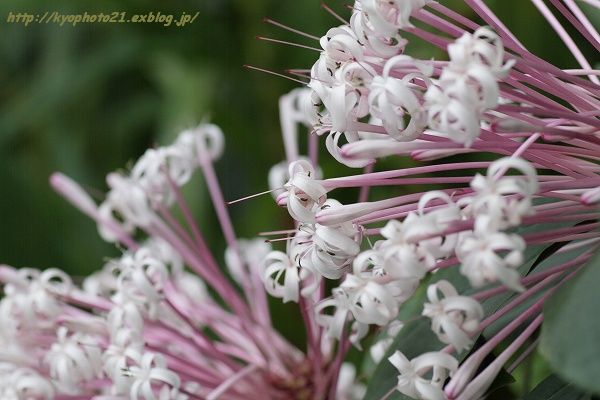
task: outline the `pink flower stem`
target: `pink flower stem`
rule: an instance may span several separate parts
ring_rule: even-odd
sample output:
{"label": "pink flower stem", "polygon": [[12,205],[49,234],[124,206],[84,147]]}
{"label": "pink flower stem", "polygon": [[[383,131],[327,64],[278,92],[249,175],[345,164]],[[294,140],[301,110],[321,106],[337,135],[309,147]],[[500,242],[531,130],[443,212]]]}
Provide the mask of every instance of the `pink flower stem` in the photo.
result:
{"label": "pink flower stem", "polygon": [[[359,203],[368,201],[369,192],[370,190],[370,186],[364,185],[360,188],[358,199]],[[364,167],[363,172],[363,176],[369,174],[373,172],[375,163],[373,163]]]}
{"label": "pink flower stem", "polygon": [[[208,155],[201,155],[200,158],[201,169],[203,173],[215,211],[227,243],[229,247],[237,257],[239,262],[242,267],[243,278],[240,279],[243,291],[254,316],[259,321],[265,322],[265,315],[269,315],[265,304],[267,300],[263,301],[259,298],[254,298],[254,290],[252,286],[253,279],[246,263],[241,256],[241,255],[231,220],[226,208],[224,199],[212,164],[209,159]],[[200,153],[202,151],[198,145]]]}
{"label": "pink flower stem", "polygon": [[[495,335],[491,338],[481,347],[466,359],[455,373],[452,379],[445,389],[446,395],[451,399],[461,392],[474,375],[480,364],[487,355],[499,344],[521,325],[530,318],[536,317],[541,313],[544,302],[562,285],[570,279],[579,269],[576,270],[560,281],[553,287],[547,290],[544,294],[522,313],[505,326]],[[453,348],[451,345],[443,349],[444,352],[451,352]],[[526,328],[525,332],[530,331]]]}
{"label": "pink flower stem", "polygon": [[348,338],[348,332],[344,328],[342,335],[338,344],[337,354],[333,362],[330,366],[326,373],[327,380],[330,381],[329,388],[330,386],[328,399],[335,399],[337,390],[339,375],[344,359],[351,346],[351,344]]}
{"label": "pink flower stem", "polygon": [[170,229],[184,241],[189,248],[199,251],[197,245],[181,225],[172,214],[168,208],[161,204],[158,203],[154,205],[155,210],[157,210],[159,214]]}
{"label": "pink flower stem", "polygon": [[183,258],[190,267],[212,286],[219,295],[235,312],[241,319],[247,318],[249,313],[246,305],[242,300],[237,292],[228,282],[222,274],[215,274],[214,271],[208,271],[206,264],[195,255],[193,251],[188,248],[179,238],[164,225],[158,224],[147,228],[148,233],[159,236],[166,240],[171,246],[181,254]]}
{"label": "pink flower stem", "polygon": [[[565,12],[563,13],[569,20],[586,38],[599,52],[600,50],[600,34],[596,30],[585,14],[581,10],[573,0],[564,0],[564,2],[574,15],[574,18],[569,18]],[[552,2],[557,8],[563,5],[553,0],[551,0]]]}
{"label": "pink flower stem", "polygon": [[380,179],[397,178],[407,176],[430,173],[434,173],[448,171],[454,171],[466,169],[483,169],[488,168],[491,162],[485,161],[480,162],[468,162],[456,163],[438,164],[393,170],[378,172],[367,171],[367,166],[363,174],[353,175],[337,178],[327,179],[319,182],[326,188],[335,187],[340,182],[359,180]]}
{"label": "pink flower stem", "polygon": [[[539,233],[524,235],[523,238],[526,242],[531,243],[541,243],[558,237],[559,239],[568,240],[568,235],[570,235],[589,231],[594,230],[600,226],[600,223],[588,223],[590,224],[585,224],[571,227],[561,228],[551,230]],[[590,232],[595,234],[600,236],[600,232],[596,231],[597,232]]]}
{"label": "pink flower stem", "polygon": [[[565,271],[571,268],[579,266],[585,263],[591,258],[594,249],[592,249],[570,261],[542,272],[526,276],[520,280],[523,285],[527,286],[532,283],[537,282],[546,278]],[[479,301],[492,297],[510,290],[504,286],[498,286],[469,296]]]}
{"label": "pink flower stem", "polygon": [[[543,320],[543,315],[538,315],[519,335],[504,351],[474,379],[470,382],[460,395],[458,399],[464,399],[477,398],[486,391],[500,371],[502,367],[508,360],[533,334],[539,327]],[[451,400],[455,398],[452,394],[448,394],[448,400]]]}
{"label": "pink flower stem", "polygon": [[191,231],[201,256],[206,260],[209,267],[216,272],[219,271],[218,265],[207,245],[201,232],[182,193],[180,188],[176,184],[167,172],[165,168],[164,170],[167,181],[173,192],[177,203],[182,213],[187,224]]}
{"label": "pink flower stem", "polygon": [[[531,0],[533,4],[537,7],[540,12],[556,32],[580,65],[582,68],[591,69],[591,66],[581,51],[562,25],[541,0]],[[596,84],[600,84],[600,82],[596,76],[590,74],[589,79]]]}

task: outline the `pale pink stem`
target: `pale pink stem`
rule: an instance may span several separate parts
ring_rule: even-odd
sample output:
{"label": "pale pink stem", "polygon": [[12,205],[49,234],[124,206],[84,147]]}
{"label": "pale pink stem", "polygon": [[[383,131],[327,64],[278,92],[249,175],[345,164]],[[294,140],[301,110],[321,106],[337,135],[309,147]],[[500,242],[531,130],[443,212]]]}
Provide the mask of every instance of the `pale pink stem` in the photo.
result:
{"label": "pale pink stem", "polygon": [[[568,234],[569,235],[576,233],[586,232],[595,229],[600,226],[600,223],[589,223],[591,224],[586,224],[572,227],[562,228],[552,230],[545,232],[526,235],[523,236],[524,240],[530,243],[538,243],[558,236],[564,240]],[[600,232],[596,232],[596,234],[600,235]]]}
{"label": "pale pink stem", "polygon": [[197,245],[177,220],[172,214],[169,209],[162,204],[158,203],[154,205],[154,209],[157,210],[160,216],[164,221],[164,223],[180,237],[186,244],[189,248],[197,250]]}
{"label": "pale pink stem", "polygon": [[320,350],[320,345],[317,341],[316,336],[316,323],[312,315],[312,305],[307,304],[307,300],[304,296],[300,296],[299,300],[298,305],[301,315],[304,322],[305,330],[307,337],[307,344],[308,352],[313,358]]}
{"label": "pale pink stem", "polygon": [[532,354],[536,349],[540,341],[540,338],[538,337],[529,345],[528,346],[510,366],[506,369],[509,374],[512,374],[514,370]]}
{"label": "pale pink stem", "polygon": [[555,0],[550,0],[555,6],[573,25],[596,49],[598,51],[600,51],[600,35],[586,16],[573,0],[563,0],[564,2],[572,13],[569,13],[562,4]]}
{"label": "pale pink stem", "polygon": [[540,291],[549,285],[557,279],[557,275],[553,275],[546,278],[540,282],[525,291],[518,296],[507,304],[498,310],[497,310],[487,318],[481,322],[478,328],[478,332],[481,332],[512,310],[524,302],[532,296]]}
{"label": "pale pink stem", "polygon": [[155,226],[154,228],[181,254],[190,266],[196,270],[198,274],[206,280],[219,294],[225,302],[229,303],[242,322],[242,325],[247,334],[254,338],[257,345],[260,345],[261,350],[270,355],[269,360],[275,364],[278,364],[278,357],[275,353],[274,348],[269,343],[261,343],[256,336],[252,326],[249,325],[248,316],[249,314],[245,304],[234,289],[229,284],[224,278],[220,280],[210,273],[205,273],[204,266],[182,242],[165,227]]}
{"label": "pale pink stem", "polygon": [[337,353],[334,360],[332,364],[327,371],[326,375],[330,381],[330,387],[328,399],[335,399],[336,397],[338,380],[340,371],[345,357],[347,353],[351,346],[351,344],[348,338],[348,333],[346,329],[344,329],[342,335],[338,344]]}
{"label": "pale pink stem", "polygon": [[[466,359],[455,373],[453,377],[444,390],[450,400],[460,393],[476,372],[477,368],[485,357],[501,342],[527,320],[534,316],[536,316],[541,312],[544,301],[551,295],[553,289],[551,289],[546,293],[532,305],[503,328],[500,331]],[[449,345],[443,351],[452,351]]]}
{"label": "pale pink stem", "polygon": [[[358,198],[358,202],[360,203],[368,201],[370,186],[365,185],[361,187]],[[375,163],[374,163],[367,165],[363,170],[363,176],[371,174],[373,172]]]}
{"label": "pale pink stem", "polygon": [[230,377],[226,380],[222,382],[219,386],[206,396],[206,400],[217,400],[226,392],[237,382],[257,370],[257,366],[253,365],[248,365]]}
{"label": "pale pink stem", "polygon": [[569,242],[577,240],[588,239],[594,239],[600,237],[600,232],[589,232],[587,233],[582,233],[572,234],[568,236],[564,237],[559,237],[542,239],[534,241],[530,241],[526,240],[526,244],[537,244],[550,243],[565,242]]}
{"label": "pale pink stem", "polygon": [[366,171],[362,174],[346,176],[347,177],[331,178],[319,182],[326,188],[335,187],[337,182],[343,182],[348,180],[363,179],[367,180],[372,179],[381,179],[394,178],[420,174],[469,169],[481,169],[489,167],[492,162],[483,161],[481,162],[467,162],[459,163],[439,164],[416,167],[378,172],[374,172]]}
{"label": "pale pink stem", "polygon": [[[555,267],[553,267],[545,271],[526,276],[520,280],[523,285],[527,286],[532,283],[537,282],[551,276],[565,271],[571,268],[579,266],[588,261],[593,254],[594,249],[592,249],[572,260]],[[500,286],[479,292],[469,296],[479,301],[492,297],[509,290],[506,286]]]}
{"label": "pale pink stem", "polygon": [[502,22],[485,4],[482,0],[465,0],[482,19],[492,26],[503,39],[505,42],[507,47],[520,49],[526,51],[524,46],[520,42]]}
{"label": "pale pink stem", "polygon": [[596,8],[600,8],[600,0],[581,0],[584,2]]}
{"label": "pale pink stem", "polygon": [[[543,315],[538,315],[533,321],[503,352],[474,379],[469,384],[461,394],[460,393],[459,399],[464,400],[470,399],[482,395],[492,383],[494,378],[499,372],[501,368],[508,360],[540,326],[543,320]],[[448,395],[449,400],[453,400],[454,396]]]}
{"label": "pale pink stem", "polygon": [[169,306],[171,310],[175,312],[176,315],[190,327],[190,332],[194,333],[190,336],[203,352],[210,354],[214,358],[222,362],[233,370],[239,369],[239,365],[229,358],[221,351],[217,350],[212,340],[201,331],[197,329],[194,324],[185,313],[181,312],[177,305],[177,304],[171,302],[168,297],[164,300]]}
{"label": "pale pink stem", "polygon": [[570,74],[577,75],[587,75],[591,74],[596,75],[600,75],[600,70],[596,69],[564,69],[565,72]]}
{"label": "pale pink stem", "polygon": [[[581,51],[577,46],[571,37],[545,4],[542,0],[531,0],[536,7],[556,32],[583,69],[591,69],[591,66]],[[600,80],[594,75],[588,75],[589,79],[596,84],[600,84]]]}
{"label": "pale pink stem", "polygon": [[175,235],[165,226],[156,221],[157,225],[148,227],[147,229],[148,233],[157,235],[166,240],[172,247],[178,251],[189,266],[193,268],[196,272],[200,276],[210,284],[224,301],[229,304],[240,318],[247,318],[248,310],[236,291],[229,283],[222,274],[216,274],[212,271],[206,270],[207,266]]}
{"label": "pale pink stem", "polygon": [[167,179],[167,181],[173,192],[177,203],[189,228],[191,229],[194,239],[199,250],[200,255],[207,263],[210,268],[216,272],[220,271],[218,265],[207,245],[201,232],[179,187],[173,180],[165,167],[163,167],[163,171]]}
{"label": "pale pink stem", "polygon": [[257,280],[249,269],[247,264],[241,255],[232,223],[226,208],[224,199],[212,164],[203,146],[199,144],[198,148],[200,164],[210,196],[228,246],[232,249],[237,256],[245,276],[240,280],[246,297],[256,319],[266,326],[270,325],[270,316],[265,292],[262,286],[257,287]]}

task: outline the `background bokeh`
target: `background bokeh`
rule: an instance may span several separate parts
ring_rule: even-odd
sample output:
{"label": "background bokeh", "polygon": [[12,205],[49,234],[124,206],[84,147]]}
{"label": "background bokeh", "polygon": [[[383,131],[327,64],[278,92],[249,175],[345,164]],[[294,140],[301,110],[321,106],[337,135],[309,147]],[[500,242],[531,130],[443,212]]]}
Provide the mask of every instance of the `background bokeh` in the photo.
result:
{"label": "background bokeh", "polygon": [[[317,0],[190,0],[167,2],[155,0],[62,1],[2,0],[0,9],[0,262],[17,266],[60,267],[78,277],[100,267],[106,258],[119,254],[119,250],[100,241],[93,224],[53,193],[46,182],[53,171],[59,170],[73,177],[99,197],[106,188],[104,177],[107,172],[125,167],[149,146],[169,143],[179,131],[207,119],[221,126],[227,135],[227,150],[217,167],[226,198],[231,199],[267,189],[266,176],[269,167],[283,159],[277,108],[277,98],[295,86],[294,82],[244,69],[245,63],[280,71],[286,68],[309,67],[317,57],[316,52],[257,41],[254,36],[262,35],[306,43],[306,39],[263,23],[262,18],[267,16],[319,36],[338,22],[323,10]],[[490,4],[527,47],[542,57],[562,67],[577,67],[566,49],[527,0],[489,0]],[[125,11],[129,14],[159,11],[164,14],[200,13],[194,24],[181,27],[152,24],[82,24],[74,26],[8,24],[5,19],[9,12],[41,13],[55,10],[64,13]],[[261,230],[281,229],[288,224],[285,212],[275,209],[269,195],[231,207],[240,237],[251,237]],[[221,254],[224,247],[209,201],[199,181],[186,189],[196,215],[214,248]],[[437,54],[416,41],[411,46],[411,53],[427,58]],[[330,0],[331,6],[344,15],[348,14],[343,0]],[[463,10],[465,14],[474,17],[460,1],[442,1]],[[594,50],[584,49],[595,58]]]}

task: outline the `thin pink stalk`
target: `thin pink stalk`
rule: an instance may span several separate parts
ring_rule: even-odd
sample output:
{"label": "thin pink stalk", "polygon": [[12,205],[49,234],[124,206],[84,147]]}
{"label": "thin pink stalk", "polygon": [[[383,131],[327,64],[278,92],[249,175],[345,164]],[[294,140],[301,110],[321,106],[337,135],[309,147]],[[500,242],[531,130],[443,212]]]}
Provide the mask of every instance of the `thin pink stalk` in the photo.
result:
{"label": "thin pink stalk", "polygon": [[[577,46],[571,37],[545,4],[542,0],[531,0],[536,7],[556,32],[583,69],[591,69],[591,66],[581,51]],[[600,84],[600,80],[594,75],[589,75],[590,80],[596,84]]]}

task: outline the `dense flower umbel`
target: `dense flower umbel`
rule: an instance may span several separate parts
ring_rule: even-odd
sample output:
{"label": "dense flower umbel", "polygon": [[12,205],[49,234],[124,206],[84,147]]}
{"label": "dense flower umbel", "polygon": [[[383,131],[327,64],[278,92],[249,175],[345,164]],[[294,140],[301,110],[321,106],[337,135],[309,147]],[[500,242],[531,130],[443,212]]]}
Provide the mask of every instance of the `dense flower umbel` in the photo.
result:
{"label": "dense flower umbel", "polygon": [[[51,177],[51,186],[96,222],[101,236],[124,247],[124,253],[84,280],[81,287],[76,286],[66,274],[59,270],[14,269],[8,266],[0,266],[0,279],[4,284],[4,296],[0,302],[0,394],[2,399],[86,399],[107,400],[130,399],[159,400],[210,399],[303,399],[324,398],[330,389],[333,396],[341,366],[332,350],[306,356],[272,328],[263,279],[269,293],[277,295],[283,291],[291,300],[298,301],[298,293],[290,293],[286,283],[281,289],[277,283],[283,273],[286,281],[309,278],[304,270],[299,274],[285,254],[268,256],[272,264],[266,275],[262,271],[262,264],[271,247],[262,240],[236,240],[211,163],[223,150],[223,135],[217,126],[206,124],[182,133],[172,145],[148,150],[127,174],[113,173],[106,178],[111,190],[99,206],[72,180],[58,173]],[[216,263],[191,215],[180,189],[198,168],[202,170],[229,246],[225,256],[231,278],[239,284],[243,296]],[[354,371],[349,365],[341,369],[340,399],[353,400],[361,387],[353,387]],[[175,204],[187,222],[181,225],[170,209]]]}
{"label": "dense flower umbel", "polygon": [[[349,22],[316,39],[323,49],[311,70],[292,71],[309,79],[308,87],[295,90],[280,100],[286,160],[273,168],[268,179],[277,204],[287,207],[295,228],[266,234],[285,234],[286,251],[274,250],[262,240],[237,240],[211,163],[224,149],[220,128],[208,124],[183,132],[171,146],[148,150],[128,173],[112,173],[106,178],[110,191],[99,206],[79,185],[59,173],[51,176],[52,187],[97,223],[100,236],[123,247],[124,253],[76,286],[63,271],[0,267],[4,296],[0,302],[0,397],[10,399],[178,400],[183,399],[326,399],[349,400],[362,398],[366,387],[356,383],[357,369],[343,361],[352,344],[361,351],[370,332],[377,336],[365,354],[399,372],[397,384],[384,398],[396,392],[422,400],[480,399],[510,358],[512,370],[532,348],[524,346],[543,323],[542,305],[559,286],[579,270],[600,244],[596,205],[600,200],[600,121],[600,87],[597,74],[542,0],[532,0],[581,64],[581,70],[562,70],[531,54],[480,0],[464,0],[489,27],[481,26],[438,3],[425,0],[356,0]],[[229,276],[217,264],[179,189],[189,181],[197,168],[202,171],[228,247],[225,257]],[[399,319],[403,306],[424,285],[422,307],[414,316],[429,325],[440,345],[410,358],[393,347],[406,322]],[[266,294],[297,303],[306,328],[307,350],[304,354],[273,329]],[[403,53],[408,43],[401,33],[405,30],[448,52],[447,61],[419,60]],[[318,141],[324,136],[327,150],[336,161],[363,172],[325,180],[318,166]],[[600,50],[599,36],[574,1],[557,8],[593,46]],[[402,190],[397,196],[369,201],[371,187],[405,188],[411,185],[431,185],[427,192]],[[537,247],[549,248],[543,270],[526,263],[526,252]],[[361,188],[357,203],[343,204],[331,197],[331,192],[345,188]],[[388,156],[387,165],[408,155],[422,166],[375,171]],[[300,155],[297,124],[310,127],[308,157]],[[515,291],[500,308],[485,308],[482,302]],[[476,337],[489,327],[495,328],[479,347],[473,348]],[[475,162],[446,157],[487,152]],[[183,217],[183,225],[170,210],[176,205]],[[463,280],[439,278],[446,270]],[[512,318],[501,318],[516,310],[521,311]],[[484,361],[498,348],[492,362]]]}
{"label": "dense flower umbel", "polygon": [[[309,326],[315,321],[321,327],[309,329],[312,351],[328,348],[333,337],[342,351],[352,344],[359,348],[373,325],[380,334],[369,352],[377,363],[386,355],[399,372],[397,391],[417,399],[476,399],[482,396],[507,360],[520,351],[526,340],[535,333],[543,318],[541,307],[548,296],[583,265],[600,244],[595,205],[600,198],[600,120],[600,87],[597,74],[542,1],[533,1],[581,64],[581,70],[563,70],[531,55],[481,0],[465,0],[488,26],[481,26],[436,2],[425,0],[356,0],[349,22],[329,30],[319,41],[323,50],[311,70],[289,70],[309,80],[306,88],[294,90],[280,102],[285,149],[289,169],[286,177],[280,163],[273,171],[281,180],[270,182],[279,206],[286,206],[296,223],[294,230],[273,232],[287,234],[287,253],[272,251],[263,266],[270,294],[314,311],[304,316]],[[422,315],[430,319],[433,331],[443,345],[410,360],[390,347],[402,324],[397,315],[425,277],[430,281]],[[548,260],[549,268],[525,276],[526,251],[555,243],[560,245],[553,256],[578,251],[568,262]],[[351,168],[364,168],[362,173],[323,180],[317,173],[318,140],[323,136],[328,153],[337,161]],[[408,42],[401,34],[404,30],[447,52],[447,61],[418,60],[403,52]],[[600,36],[573,1],[556,7],[595,48],[600,50]],[[534,303],[465,358],[465,352],[484,329],[527,300]],[[391,166],[391,156],[423,161],[423,166],[374,172],[382,157]],[[480,302],[509,291],[522,292],[495,312],[485,311]],[[452,267],[465,277],[469,295],[434,273]],[[358,202],[344,205],[330,197],[333,191],[345,188],[361,188]],[[301,156],[296,140],[297,124],[310,125],[308,157]],[[491,364],[480,370],[484,358],[510,335],[518,337]],[[400,196],[369,201],[370,189],[383,186],[401,188]],[[488,152],[477,161],[459,161],[445,157]],[[411,185],[431,185],[435,190],[412,193],[402,189]],[[325,280],[335,280],[331,293],[326,292]]]}

